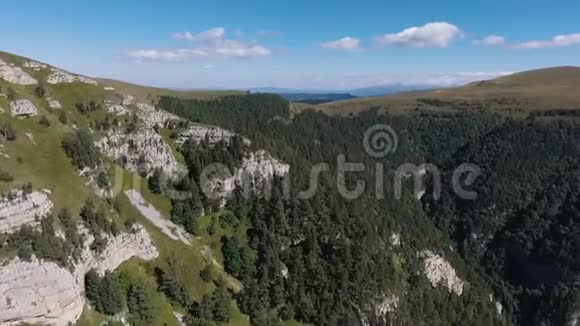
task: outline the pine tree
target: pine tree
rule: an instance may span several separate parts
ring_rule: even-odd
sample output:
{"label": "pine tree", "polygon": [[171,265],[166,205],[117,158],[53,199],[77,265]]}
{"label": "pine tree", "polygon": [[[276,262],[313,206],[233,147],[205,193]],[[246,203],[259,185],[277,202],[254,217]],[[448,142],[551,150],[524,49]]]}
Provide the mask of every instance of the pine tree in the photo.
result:
{"label": "pine tree", "polygon": [[162,191],[161,178],[162,180],[162,171],[160,168],[156,168],[151,176],[149,177],[148,182],[148,186],[151,192],[157,194],[161,193]]}

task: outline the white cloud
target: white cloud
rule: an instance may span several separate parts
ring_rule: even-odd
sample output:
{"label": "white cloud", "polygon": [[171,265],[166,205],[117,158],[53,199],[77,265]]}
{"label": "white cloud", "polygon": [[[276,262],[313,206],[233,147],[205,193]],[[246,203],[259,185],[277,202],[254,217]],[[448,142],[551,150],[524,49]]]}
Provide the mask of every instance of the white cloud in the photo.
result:
{"label": "white cloud", "polygon": [[532,40],[534,41],[530,41],[514,44],[510,46],[510,47],[514,49],[537,49],[542,48],[551,47],[554,45],[549,41],[542,41]]}
{"label": "white cloud", "polygon": [[534,49],[556,47],[566,47],[576,45],[580,45],[580,33],[572,33],[574,34],[559,35],[555,36],[550,40],[534,40],[515,44],[511,45],[511,48],[516,49]]}
{"label": "white cloud", "polygon": [[190,32],[177,33],[173,34],[173,38],[186,40],[193,41],[213,41],[222,39],[225,35],[225,28],[221,27],[217,27],[201,32],[194,34]]}
{"label": "white cloud", "polygon": [[273,52],[264,46],[257,43],[225,38],[226,30],[222,27],[218,27],[194,34],[190,32],[177,33],[172,35],[173,38],[195,42],[195,47],[165,50],[153,49],[142,49],[129,52],[128,57],[139,60],[174,61],[179,62],[203,57],[222,58],[249,58],[270,56]]}
{"label": "white cloud", "polygon": [[128,52],[128,56],[134,59],[143,60],[149,60],[172,61],[183,61],[187,59],[203,57],[207,57],[209,53],[199,49],[184,49],[166,50],[146,49]]}
{"label": "white cloud", "polygon": [[462,34],[461,30],[455,25],[445,22],[433,22],[420,26],[410,27],[398,33],[392,34],[387,34],[377,37],[376,40],[379,44],[393,45],[403,47],[412,47],[416,48],[435,47],[442,48],[446,47],[455,39],[461,36]]}
{"label": "white cloud", "polygon": [[487,80],[511,74],[514,72],[459,72],[457,73],[423,74],[417,74],[393,75],[389,74],[369,76],[361,76],[359,81],[362,85],[366,82],[367,86],[378,85],[384,86],[395,85],[420,85],[434,87],[449,87],[462,85],[476,81]]}
{"label": "white cloud", "polygon": [[458,86],[477,81],[487,80],[511,74],[513,73],[509,71],[488,72],[482,71],[469,72],[433,73],[403,73],[399,74],[389,73],[365,74],[344,75],[342,74],[322,74],[318,75],[310,74],[286,74],[278,76],[272,76],[259,80],[259,83],[268,85],[274,87],[307,89],[337,91],[346,91],[354,89],[372,87],[392,87],[400,89],[402,86],[407,87],[434,88]]}
{"label": "white cloud", "polygon": [[553,39],[553,43],[557,46],[568,46],[580,44],[580,33],[574,33],[576,34],[561,35],[555,36]]}
{"label": "white cloud", "polygon": [[258,57],[269,56],[273,53],[271,50],[262,46],[258,44],[250,43],[245,43],[240,41],[234,40],[222,40],[218,45],[211,50],[219,57],[232,57],[243,58]]}
{"label": "white cloud", "polygon": [[349,37],[347,36],[334,41],[326,42],[319,45],[323,48],[339,50],[346,51],[360,51],[361,49],[360,44],[360,40],[356,38]]}
{"label": "white cloud", "polygon": [[476,45],[497,46],[500,45],[505,45],[506,41],[504,37],[493,34],[491,34],[480,40],[477,40],[473,42]]}

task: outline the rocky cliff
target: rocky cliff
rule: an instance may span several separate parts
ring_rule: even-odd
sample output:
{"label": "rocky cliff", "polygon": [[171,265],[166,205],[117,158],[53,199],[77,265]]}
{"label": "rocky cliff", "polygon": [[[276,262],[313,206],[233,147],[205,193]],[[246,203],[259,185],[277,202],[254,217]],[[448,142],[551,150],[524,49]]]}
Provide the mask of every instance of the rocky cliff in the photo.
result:
{"label": "rocky cliff", "polygon": [[53,204],[48,197],[48,193],[41,191],[37,191],[27,194],[20,190],[13,190],[0,197],[0,233],[11,233],[17,231],[22,225],[34,225],[38,224],[40,219],[52,211]]}
{"label": "rocky cliff", "polygon": [[446,288],[449,292],[460,296],[463,294],[465,282],[459,277],[456,271],[443,257],[432,252],[433,251],[426,250],[419,255],[423,258],[424,266],[424,273],[429,280],[433,287],[442,286]]}
{"label": "rocky cliff", "polygon": [[276,177],[283,177],[289,173],[290,166],[278,160],[264,150],[257,150],[259,151],[249,153],[243,160],[241,166],[234,171],[230,171],[224,176],[215,176],[202,181],[201,188],[207,195],[216,198],[228,198],[237,187],[240,187],[244,194],[259,193],[266,194],[271,191],[271,181]]}
{"label": "rocky cliff", "polygon": [[102,273],[108,270],[113,270],[125,261],[133,257],[138,257],[145,260],[150,260],[158,257],[158,252],[148,234],[142,226],[135,226],[131,232],[109,238],[108,245],[100,255],[93,254],[88,248],[91,240],[86,241],[82,261],[71,270],[66,269],[52,262],[42,261],[34,258],[30,261],[23,261],[17,258],[4,263],[0,271],[0,325],[19,325],[23,323],[34,323],[64,326],[75,322],[80,316],[86,301],[84,295],[84,276],[87,271],[93,268]]}
{"label": "rocky cliff", "polygon": [[34,104],[29,100],[25,99],[20,99],[11,102],[10,105],[12,116],[17,117],[26,117],[35,116],[38,114],[38,110]]}
{"label": "rocky cliff", "polygon": [[7,63],[0,59],[0,78],[10,83],[22,85],[34,85],[38,83],[36,79],[35,79],[20,67],[18,67],[11,63]]}
{"label": "rocky cliff", "polygon": [[107,136],[94,143],[102,153],[121,163],[128,170],[139,172],[145,175],[150,175],[155,169],[160,168],[166,173],[170,175],[176,175],[180,170],[179,166],[170,148],[165,142],[160,135],[150,128],[141,128],[134,132],[128,134],[120,131],[110,131]]}

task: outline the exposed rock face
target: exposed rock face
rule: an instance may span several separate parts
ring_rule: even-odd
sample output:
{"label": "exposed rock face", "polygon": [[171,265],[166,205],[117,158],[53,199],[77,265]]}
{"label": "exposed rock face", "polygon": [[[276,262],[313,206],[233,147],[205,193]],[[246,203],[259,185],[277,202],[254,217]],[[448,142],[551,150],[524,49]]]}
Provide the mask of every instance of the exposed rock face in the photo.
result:
{"label": "exposed rock face", "polygon": [[118,116],[121,115],[129,114],[130,112],[128,109],[121,105],[117,104],[108,104],[107,106],[107,110],[110,114],[111,113],[118,115]]}
{"label": "exposed rock face", "polygon": [[5,148],[3,144],[0,144],[0,158],[10,158],[10,155],[7,154],[2,151],[5,149]]}
{"label": "exposed rock face", "polygon": [[241,167],[226,177],[221,177],[209,178],[205,183],[202,180],[201,188],[208,197],[217,198],[225,198],[230,196],[236,187],[241,187],[244,194],[257,193],[266,193],[271,191],[271,181],[276,177],[282,177],[289,173],[290,166],[277,160],[264,150],[259,150],[250,154],[244,158]]}
{"label": "exposed rock face", "polygon": [[74,321],[79,318],[84,306],[83,292],[84,286],[78,276],[52,262],[41,262],[35,259],[30,262],[25,262],[18,259],[14,259],[0,269],[0,325],[19,325],[24,322],[31,323],[41,323],[57,325],[65,325],[69,321]]}
{"label": "exposed rock face", "polygon": [[429,280],[433,287],[437,287],[439,285],[446,287],[450,293],[454,293],[459,296],[463,295],[464,285],[465,285],[464,281],[460,279],[455,270],[443,257],[428,250],[421,252],[420,256],[424,259],[424,273]]}
{"label": "exposed rock face", "polygon": [[[175,141],[176,144],[181,145],[187,141],[187,140],[191,139],[197,144],[201,143],[203,140],[207,140],[209,144],[213,144],[217,143],[221,141],[229,142],[236,134],[230,131],[216,126],[212,126],[200,124],[190,124],[187,128],[181,131]],[[244,137],[244,142],[246,145],[250,145],[250,141]]]}
{"label": "exposed rock face", "polygon": [[[154,107],[148,104],[138,103],[136,112],[138,116],[143,122],[146,126],[151,127],[158,125],[163,126],[169,121],[175,120],[176,121],[183,120],[179,117],[174,115],[163,110],[158,110]],[[125,98],[122,102],[125,103]],[[130,103],[134,102],[131,99]]]}
{"label": "exposed rock face", "polygon": [[185,316],[179,312],[173,311],[173,314],[177,320],[180,326],[187,326],[187,324],[185,322]]}
{"label": "exposed rock face", "polygon": [[107,246],[100,255],[95,256],[86,246],[84,256],[84,262],[76,267],[81,271],[83,275],[89,270],[93,268],[102,273],[109,270],[113,270],[125,261],[135,256],[145,260],[150,260],[154,259],[158,256],[158,252],[145,228],[140,225],[134,227],[131,232],[121,234],[115,237],[108,236],[108,242]]}
{"label": "exposed rock face", "polygon": [[[136,113],[146,126],[131,134],[110,132],[108,136],[98,141],[96,145],[104,154],[116,160],[121,159],[125,160],[125,167],[131,170],[140,172],[149,176],[156,168],[160,168],[168,175],[175,176],[182,170],[175,159],[169,147],[164,141],[161,136],[154,132],[153,127],[166,125],[168,121],[183,121],[181,118],[147,104],[137,103]],[[225,198],[231,195],[236,186],[241,186],[245,191],[254,192],[270,191],[271,179],[277,176],[285,176],[289,171],[289,166],[277,160],[264,150],[258,150],[244,158],[241,167],[224,176],[218,177],[211,177],[202,188],[206,193],[214,198]],[[212,143],[231,140],[235,133],[218,127],[198,124],[192,124],[182,131],[175,143],[182,144],[188,139],[192,139],[198,143],[205,139]],[[135,100],[126,96],[121,107]],[[243,139],[246,144],[250,144],[249,139]]]}
{"label": "exposed rock face", "polygon": [[33,85],[38,84],[36,80],[26,72],[21,69],[23,68],[18,67],[13,64],[9,64],[0,59],[0,78],[10,83],[22,85]]}
{"label": "exposed rock face", "polygon": [[490,294],[489,296],[490,302],[495,303],[496,313],[500,316],[502,315],[503,311],[503,305],[498,301],[496,301],[493,295],[494,294]]}
{"label": "exposed rock face", "polygon": [[396,312],[399,306],[400,299],[396,296],[392,294],[385,294],[375,305],[373,308],[375,316],[386,321],[387,316]]}
{"label": "exposed rock face", "polygon": [[131,189],[126,191],[125,192],[131,203],[138,211],[165,234],[173,240],[180,241],[188,245],[191,245],[191,240],[186,231],[169,220],[165,219],[159,211],[145,201],[140,192]]}
{"label": "exposed rock face", "polygon": [[4,265],[0,270],[0,325],[19,325],[23,323],[34,323],[64,326],[75,322],[82,313],[85,302],[84,293],[84,274],[90,269],[94,268],[101,273],[108,270],[113,270],[126,260],[133,257],[149,260],[156,258],[158,253],[149,236],[142,226],[137,226],[129,233],[122,234],[114,238],[109,238],[108,246],[101,255],[95,256],[87,250],[89,243],[85,244],[84,260],[75,267],[73,271],[63,268],[52,262],[40,261],[35,258],[30,262],[24,262],[17,258]]}
{"label": "exposed rock face", "polygon": [[110,157],[115,160],[121,160],[125,168],[142,173],[148,176],[157,168],[161,168],[166,173],[170,175],[175,175],[181,170],[170,148],[164,141],[161,136],[151,129],[147,128],[143,128],[131,134],[126,134],[119,132],[111,132],[105,137],[95,143],[102,153]]}
{"label": "exposed rock face", "polygon": [[12,116],[15,117],[26,117],[35,116],[38,114],[38,110],[34,104],[29,100],[25,99],[21,99],[13,101],[10,104]]}
{"label": "exposed rock face", "polygon": [[0,198],[0,233],[12,233],[18,230],[22,225],[35,225],[39,223],[37,220],[42,218],[50,212],[53,206],[53,204],[48,197],[48,194],[44,192],[33,192],[29,194],[25,194],[20,190],[14,190]]}
{"label": "exposed rock face", "polygon": [[103,89],[109,91],[113,91],[116,89],[114,87],[106,86],[108,87],[104,87]]}
{"label": "exposed rock face", "polygon": [[122,100],[122,105],[132,105],[134,103],[135,99],[133,96],[129,95],[124,95],[123,102]]}
{"label": "exposed rock face", "polygon": [[264,182],[272,179],[277,176],[283,176],[289,173],[290,166],[277,160],[267,152],[264,150],[259,150],[250,154],[248,158],[244,158],[242,167],[236,171],[236,178],[241,182],[246,182],[246,177],[249,177],[252,184],[259,187]]}
{"label": "exposed rock face", "polygon": [[28,61],[23,64],[23,67],[28,68],[29,68],[35,71],[39,71],[48,67],[46,66],[48,65],[33,61]]}
{"label": "exposed rock face", "polygon": [[575,326],[579,325],[580,321],[580,312],[574,312],[569,318],[567,326]]}
{"label": "exposed rock face", "polygon": [[401,245],[401,238],[400,234],[396,233],[392,233],[391,238],[391,244],[396,247]]}
{"label": "exposed rock face", "polygon": [[53,109],[61,109],[62,107],[61,103],[57,100],[53,98],[49,97],[47,100],[49,107]]}
{"label": "exposed rock face", "polygon": [[78,75],[74,75],[62,70],[58,69],[52,69],[52,73],[47,77],[47,83],[51,84],[70,83],[79,82],[92,85],[97,85],[98,83],[96,81],[86,77]]}

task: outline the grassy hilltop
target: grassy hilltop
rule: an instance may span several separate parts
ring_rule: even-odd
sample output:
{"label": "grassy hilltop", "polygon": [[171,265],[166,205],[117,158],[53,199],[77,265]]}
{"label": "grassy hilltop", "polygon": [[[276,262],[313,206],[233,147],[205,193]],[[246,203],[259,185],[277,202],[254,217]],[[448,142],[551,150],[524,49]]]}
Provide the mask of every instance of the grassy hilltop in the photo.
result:
{"label": "grassy hilltop", "polygon": [[471,83],[464,86],[452,88],[407,92],[379,97],[355,99],[321,104],[312,108],[331,114],[348,114],[376,108],[392,112],[402,112],[415,109],[432,110],[464,109],[469,110],[505,111],[513,113],[525,113],[536,110],[561,109],[573,109],[580,108],[580,67],[554,67],[518,73],[490,80]]}

